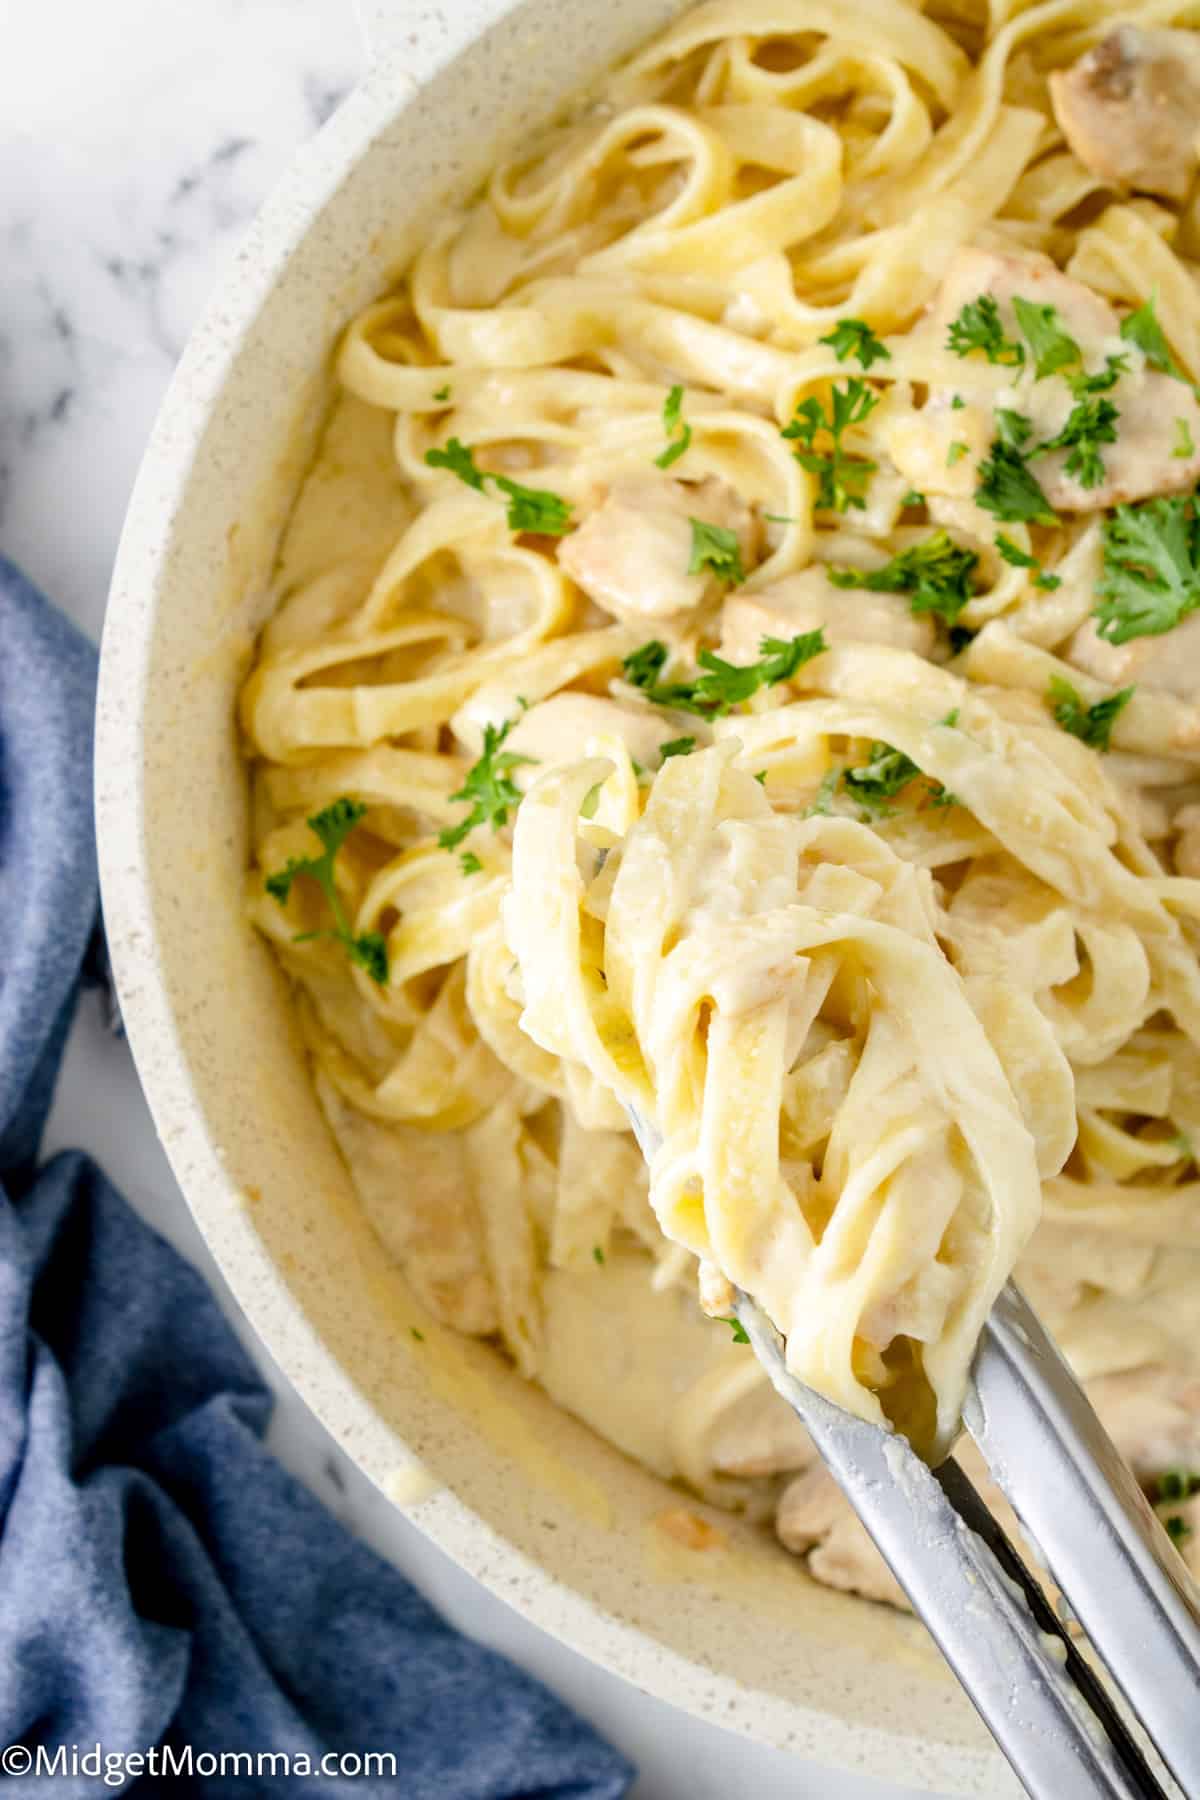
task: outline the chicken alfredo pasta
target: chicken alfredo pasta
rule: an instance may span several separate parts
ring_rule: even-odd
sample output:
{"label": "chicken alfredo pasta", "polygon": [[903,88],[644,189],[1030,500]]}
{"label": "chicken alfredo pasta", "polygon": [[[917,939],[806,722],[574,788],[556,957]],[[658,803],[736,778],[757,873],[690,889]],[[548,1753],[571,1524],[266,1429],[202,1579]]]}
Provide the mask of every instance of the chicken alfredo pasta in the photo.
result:
{"label": "chicken alfredo pasta", "polygon": [[[927,15],[899,0],[709,0],[638,55],[437,230],[399,287],[352,323],[337,357],[340,395],[281,550],[278,602],[242,700],[257,797],[249,908],[293,980],[320,1099],[376,1230],[434,1316],[462,1332],[497,1337],[522,1371],[632,1455],[712,1499],[769,1517],[820,1578],[886,1598],[896,1591],[728,1320],[731,1283],[754,1293],[783,1331],[796,1373],[857,1413],[896,1424],[932,1455],[952,1441],[973,1342],[1014,1265],[1185,1549],[1200,1472],[1200,1030],[1200,403],[1200,42],[1187,4],[950,0]],[[654,1121],[664,1141],[648,1177],[628,1127],[628,1104]]]}

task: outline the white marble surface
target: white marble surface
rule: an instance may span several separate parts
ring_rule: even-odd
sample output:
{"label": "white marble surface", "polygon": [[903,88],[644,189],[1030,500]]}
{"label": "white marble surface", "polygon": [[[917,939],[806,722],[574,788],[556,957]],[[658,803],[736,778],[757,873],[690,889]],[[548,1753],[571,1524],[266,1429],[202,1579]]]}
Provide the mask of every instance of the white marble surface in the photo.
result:
{"label": "white marble surface", "polygon": [[[252,214],[298,142],[315,129],[356,79],[365,57],[350,0],[109,0],[102,8],[83,0],[0,0],[0,547],[93,635],[100,634],[109,572],[132,479],[153,417],[184,341]],[[356,1473],[271,1367],[236,1311],[191,1220],[155,1137],[126,1047],[107,1035],[95,997],[85,1000],[71,1041],[45,1148],[81,1145],[98,1157],[135,1206],[205,1272],[280,1397],[271,1439],[281,1456],[343,1518],[403,1569],[463,1628],[510,1653],[595,1721],[640,1767],[637,1800],[727,1800],[730,1794],[794,1800],[901,1800],[911,1792],[813,1769],[675,1712],[564,1650],[461,1574]]]}

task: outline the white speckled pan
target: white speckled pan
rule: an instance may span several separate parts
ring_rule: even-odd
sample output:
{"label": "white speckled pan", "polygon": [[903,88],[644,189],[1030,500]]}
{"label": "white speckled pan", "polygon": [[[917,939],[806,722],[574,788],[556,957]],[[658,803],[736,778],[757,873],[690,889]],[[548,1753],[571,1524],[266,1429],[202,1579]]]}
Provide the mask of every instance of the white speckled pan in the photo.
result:
{"label": "white speckled pan", "polygon": [[160,1134],[197,1219],[243,1307],[274,1357],[351,1456],[453,1558],[545,1628],[655,1695],[823,1763],[966,1796],[1017,1793],[967,1706],[913,1622],[820,1589],[765,1539],[715,1514],[726,1548],[685,1551],[653,1522],[677,1497],[555,1408],[486,1348],[444,1335],[422,1315],[360,1215],[312,1096],[279,975],[241,916],[246,800],[234,733],[234,696],[261,618],[274,546],[321,413],[336,332],[410,254],[444,199],[478,183],[496,152],[682,9],[679,0],[447,0],[368,0],[380,56],[371,74],[306,152],[265,212],[184,358],[159,420],[136,489],[119,556],[104,642],[97,759],[97,797],[105,912],[125,1017]]}

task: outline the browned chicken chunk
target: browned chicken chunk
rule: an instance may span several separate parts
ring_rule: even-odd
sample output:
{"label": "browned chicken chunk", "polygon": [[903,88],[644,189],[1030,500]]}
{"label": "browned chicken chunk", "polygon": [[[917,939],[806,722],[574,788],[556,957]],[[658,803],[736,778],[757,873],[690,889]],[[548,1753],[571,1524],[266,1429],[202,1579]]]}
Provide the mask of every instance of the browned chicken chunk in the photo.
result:
{"label": "browned chicken chunk", "polygon": [[735,534],[743,568],[750,570],[759,544],[759,527],[755,516],[729,485],[713,477],[692,485],[652,473],[642,477],[624,477],[615,483],[603,501],[559,547],[559,561],[573,581],[604,610],[625,621],[653,621],[684,617],[720,595],[726,586],[709,567],[694,568],[694,520]]}
{"label": "browned chicken chunk", "polygon": [[1132,188],[1178,201],[1184,198],[1196,171],[1200,125],[1200,41],[1194,32],[1122,24],[1065,71],[1049,76],[1055,116],[1072,151],[1088,169],[1113,186]]}

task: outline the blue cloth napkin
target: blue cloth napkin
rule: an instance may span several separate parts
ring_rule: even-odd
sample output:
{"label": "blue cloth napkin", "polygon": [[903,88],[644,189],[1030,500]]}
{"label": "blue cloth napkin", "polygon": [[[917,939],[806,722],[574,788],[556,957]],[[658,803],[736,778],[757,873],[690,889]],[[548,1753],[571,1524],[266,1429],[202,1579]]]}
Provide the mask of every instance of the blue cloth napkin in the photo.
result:
{"label": "blue cloth napkin", "polygon": [[[327,1752],[393,1752],[397,1774],[294,1782],[281,1774],[135,1775],[127,1785],[141,1793],[389,1795],[411,1800],[620,1800],[632,1778],[626,1764],[551,1695],[509,1663],[452,1631],[396,1571],[351,1537],[262,1447],[271,1399],[195,1271],[138,1218],[87,1157],[65,1152],[37,1170],[36,1154],[98,909],[90,778],[95,651],[11,566],[0,560],[0,1745],[119,1754],[170,1745],[173,1755],[248,1751],[307,1754],[315,1770]],[[0,1766],[30,1796],[103,1792],[92,1773],[26,1779],[12,1754]]]}

